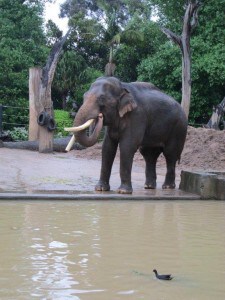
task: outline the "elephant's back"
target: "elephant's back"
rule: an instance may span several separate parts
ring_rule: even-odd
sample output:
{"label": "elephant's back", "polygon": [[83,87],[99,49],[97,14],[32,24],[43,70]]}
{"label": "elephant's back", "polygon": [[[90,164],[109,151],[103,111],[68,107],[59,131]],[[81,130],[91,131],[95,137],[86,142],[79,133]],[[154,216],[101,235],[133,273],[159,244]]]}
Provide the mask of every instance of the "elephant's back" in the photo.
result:
{"label": "elephant's back", "polygon": [[177,101],[168,95],[166,94],[153,84],[152,83],[142,82],[133,82],[131,83],[127,83],[125,87],[132,93],[138,103],[141,104],[149,106],[154,110],[154,107],[158,109],[158,107],[167,107],[176,106],[179,110],[180,105]]}
{"label": "elephant's back", "polygon": [[135,83],[130,83],[128,87],[130,91],[134,96],[139,108],[142,113],[146,114],[148,119],[154,122],[162,122],[167,123],[168,121],[168,126],[173,123],[179,122],[181,124],[186,127],[187,122],[185,114],[179,103],[174,99],[168,95],[163,92],[152,84],[147,83],[143,82],[133,82]]}
{"label": "elephant's back", "polygon": [[146,89],[151,90],[159,90],[159,88],[152,83],[148,82],[143,82],[135,81],[137,82],[133,82],[130,84],[140,90]]}
{"label": "elephant's back", "polygon": [[140,82],[136,82],[128,83],[124,84],[125,88],[129,90],[133,95],[134,96],[136,101],[142,103],[140,102],[147,103],[154,103],[154,105],[164,105],[162,106],[172,105],[179,102],[174,99],[159,89],[158,87],[151,83],[145,82]]}

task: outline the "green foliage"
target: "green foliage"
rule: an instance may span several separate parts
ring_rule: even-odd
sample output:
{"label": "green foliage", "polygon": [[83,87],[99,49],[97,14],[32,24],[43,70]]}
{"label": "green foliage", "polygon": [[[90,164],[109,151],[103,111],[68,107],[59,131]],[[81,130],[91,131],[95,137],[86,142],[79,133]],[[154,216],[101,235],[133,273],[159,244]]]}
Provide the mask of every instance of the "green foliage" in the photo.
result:
{"label": "green foliage", "polygon": [[[42,26],[43,22],[41,15],[43,10],[42,1],[35,1],[31,0],[25,1],[17,1],[1,0],[0,3],[0,82],[0,100],[1,104],[13,106],[28,106],[28,80],[29,68],[40,64],[45,60],[46,54],[45,39]],[[17,116],[9,121],[12,123],[24,123],[24,120],[20,119]]]}
{"label": "green foliage", "polygon": [[48,20],[47,24],[46,25],[46,32],[47,42],[49,46],[52,46],[58,41],[62,38],[63,34],[63,33],[58,27],[52,20]]}
{"label": "green foliage", "polygon": [[[61,95],[60,100],[59,98],[60,103],[56,106],[61,108],[66,109],[66,102],[69,96],[73,98],[76,93],[79,86],[85,79],[85,69],[87,68],[87,64],[84,58],[80,55],[74,51],[66,51],[58,63],[54,79],[53,86],[53,93],[57,91],[57,94]],[[54,101],[55,107],[56,105],[56,101]],[[61,102],[62,106],[61,106],[60,104]]]}
{"label": "green foliage", "polygon": [[87,67],[84,72],[84,77],[85,79],[82,84],[81,82],[78,87],[77,87],[75,99],[79,106],[80,105],[83,103],[83,94],[89,89],[91,84],[99,77],[103,76],[103,74],[99,71],[95,69]]}
{"label": "green foliage", "polygon": [[71,127],[73,123],[73,121],[69,114],[69,112],[62,110],[54,110],[54,116],[56,123],[57,128],[56,129],[55,133],[58,137],[61,136],[68,136],[68,132],[64,131],[64,128],[67,127]]}
{"label": "green foliage", "polygon": [[[54,103],[55,107],[63,107],[64,109],[69,108],[74,100],[79,104],[81,104],[83,99],[83,95],[93,81],[98,77],[102,76],[102,73],[95,69],[89,67],[83,56],[78,53],[74,51],[66,51],[59,62],[56,71],[53,84],[53,94]],[[54,96],[55,95],[58,97],[54,98]]]}
{"label": "green foliage", "polygon": [[168,41],[160,47],[159,47],[158,51],[154,53],[154,55],[148,57],[142,61],[138,67],[138,71],[139,75],[138,80],[143,81],[151,82],[157,86],[162,90],[170,95],[180,102],[181,100],[181,90],[182,86],[181,77],[181,56],[180,49]]}
{"label": "green foliage", "polygon": [[[136,43],[143,40],[143,34],[135,28],[126,27],[128,22],[135,11],[141,16],[150,16],[147,13],[146,6],[150,10],[149,2],[145,0],[136,1],[132,0],[120,0],[106,1],[98,0],[84,1],[82,2],[78,0],[66,0],[62,7],[62,15],[66,15],[70,17],[70,24],[72,27],[75,34],[79,36],[77,45],[78,51],[81,45],[79,39],[83,38],[85,33],[85,43],[89,41],[89,37],[96,42],[93,46],[89,44],[89,48],[84,45],[86,52],[82,47],[82,53],[88,53],[93,58],[93,51],[91,54],[89,50],[96,49],[97,44],[99,56],[102,58],[101,54],[105,55],[102,61],[103,63],[100,70],[104,69],[107,62],[111,62],[114,60],[114,56],[121,43],[130,44]],[[91,64],[91,67],[96,68],[96,65]],[[106,54],[108,58],[107,60]],[[95,57],[97,53],[94,56]]]}
{"label": "green foliage", "polygon": [[11,130],[6,132],[8,136],[9,135],[12,139],[14,141],[27,141],[28,139],[28,130],[26,128],[22,127],[15,127]]}
{"label": "green foliage", "polygon": [[158,26],[155,22],[140,18],[140,16],[135,15],[128,24],[128,28],[135,29],[136,27],[136,31],[142,33],[143,39],[135,42],[126,44],[121,46],[117,51],[115,56],[116,66],[116,71],[115,73],[121,80],[129,82],[130,81],[136,81],[138,76],[137,68],[140,63],[147,57],[149,57],[157,52],[164,38]]}
{"label": "green foliage", "polygon": [[[225,46],[224,42],[225,30],[224,7],[224,1],[220,0],[215,2],[211,0],[207,0],[203,2],[199,12],[199,24],[195,31],[192,33],[191,40],[192,66],[192,85],[191,106],[189,118],[190,122],[202,123],[206,123],[212,113],[212,106],[218,104],[223,99],[225,92],[224,78],[225,76]],[[172,45],[170,41],[165,37],[161,46],[154,52],[146,58],[143,59],[138,67],[138,79],[147,81],[151,81],[176,99],[180,101],[181,97],[181,54],[180,50],[176,45]],[[163,25],[172,30],[180,36],[182,26],[182,22],[181,18],[184,13],[183,5],[185,1],[179,2],[175,1],[151,0],[157,9],[159,18],[158,23]]]}
{"label": "green foliage", "polygon": [[[72,29],[71,35],[64,46],[64,50],[57,67],[52,88],[52,96],[55,107],[69,109],[72,102],[82,103],[84,93],[95,79],[103,74],[105,66],[109,59],[110,46],[116,66],[116,76],[126,82],[138,80],[150,81],[179,101],[181,100],[181,51],[177,46],[172,44],[160,30],[160,26],[165,26],[177,34],[181,34],[183,18],[187,1],[163,0],[112,0],[108,1],[98,0],[65,0],[62,6],[61,16],[69,16],[69,23]],[[49,47],[61,37],[62,33],[52,21],[48,22],[45,32],[43,26],[43,7],[45,0],[24,0],[20,1],[8,0],[0,0],[0,103],[6,105],[28,107],[28,69],[37,65],[41,66],[45,63]],[[225,95],[225,48],[224,39],[225,33],[224,0],[204,0],[199,11],[199,23],[191,37],[192,69],[192,89],[190,117],[191,122],[206,123],[212,111],[212,106],[218,104]],[[16,114],[9,108],[7,123],[28,124],[28,111],[17,109]],[[159,18],[154,23],[151,19],[152,11]]]}

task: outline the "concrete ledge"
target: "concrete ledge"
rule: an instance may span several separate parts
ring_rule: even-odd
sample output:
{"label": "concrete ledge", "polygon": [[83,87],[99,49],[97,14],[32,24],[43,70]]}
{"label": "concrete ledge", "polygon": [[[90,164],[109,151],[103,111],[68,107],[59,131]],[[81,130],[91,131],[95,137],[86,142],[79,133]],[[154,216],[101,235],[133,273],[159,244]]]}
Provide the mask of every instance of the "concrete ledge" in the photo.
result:
{"label": "concrete ledge", "polygon": [[149,193],[145,192],[139,193],[137,192],[130,195],[128,194],[118,194],[113,192],[105,193],[87,193],[68,193],[57,191],[46,191],[42,192],[26,193],[26,191],[22,192],[13,192],[9,191],[0,193],[0,200],[74,200],[78,201],[89,200],[87,201],[96,200],[105,200],[103,201],[112,200],[171,200],[199,200],[201,196],[194,194],[186,193],[182,191],[176,190],[171,190],[171,192],[163,192],[160,190],[155,190],[155,192]]}
{"label": "concrete ledge", "polygon": [[184,191],[190,193],[194,193],[200,195],[201,199],[206,199],[225,200],[225,172],[211,171],[206,173],[202,172],[198,172],[182,171],[181,174],[181,180],[179,188]]}

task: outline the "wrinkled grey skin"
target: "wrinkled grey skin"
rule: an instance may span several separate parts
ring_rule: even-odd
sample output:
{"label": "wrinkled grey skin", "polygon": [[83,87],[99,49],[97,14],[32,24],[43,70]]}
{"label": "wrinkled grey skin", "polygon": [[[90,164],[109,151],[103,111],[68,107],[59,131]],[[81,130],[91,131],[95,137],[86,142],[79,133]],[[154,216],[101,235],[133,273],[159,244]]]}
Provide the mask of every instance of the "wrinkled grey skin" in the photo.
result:
{"label": "wrinkled grey skin", "polygon": [[113,162],[119,144],[120,152],[120,170],[121,184],[117,191],[120,193],[132,193],[131,172],[134,154],[139,149],[145,160],[146,164],[146,176],[145,189],[156,189],[156,162],[160,154],[163,153],[166,159],[167,171],[163,188],[175,188],[175,166],[181,155],[186,137],[187,127],[187,119],[179,103],[167,95],[151,84],[141,82],[127,83],[120,82],[117,78],[111,77],[101,77],[95,81],[84,95],[84,102],[77,114],[74,122],[74,126],[78,126],[90,119],[96,119],[96,127],[94,133],[91,137],[87,137],[85,131],[75,133],[78,142],[85,146],[90,146],[96,143],[101,126],[98,115],[102,112],[103,118],[103,124],[107,127],[102,149],[102,162],[100,178],[98,183],[95,188],[98,191],[110,191],[109,181]]}

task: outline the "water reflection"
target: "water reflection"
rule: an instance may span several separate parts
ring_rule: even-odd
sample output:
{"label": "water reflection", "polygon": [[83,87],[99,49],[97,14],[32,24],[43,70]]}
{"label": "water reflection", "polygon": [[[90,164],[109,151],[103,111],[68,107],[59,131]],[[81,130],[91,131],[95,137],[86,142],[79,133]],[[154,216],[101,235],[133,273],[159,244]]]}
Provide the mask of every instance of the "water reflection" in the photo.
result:
{"label": "water reflection", "polygon": [[[1,237],[0,254],[0,298],[7,299],[67,299],[130,299],[205,299],[224,299],[225,261],[225,238],[224,234],[225,222],[225,203],[219,202],[184,201],[164,202],[135,202],[1,202],[0,217],[0,233]],[[168,283],[160,282],[154,278],[152,271],[155,267],[161,272],[171,272],[175,277],[173,281]]]}

